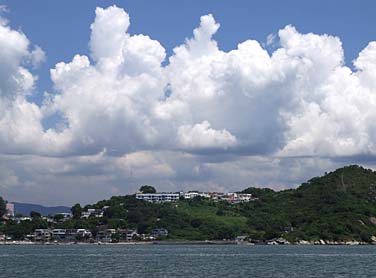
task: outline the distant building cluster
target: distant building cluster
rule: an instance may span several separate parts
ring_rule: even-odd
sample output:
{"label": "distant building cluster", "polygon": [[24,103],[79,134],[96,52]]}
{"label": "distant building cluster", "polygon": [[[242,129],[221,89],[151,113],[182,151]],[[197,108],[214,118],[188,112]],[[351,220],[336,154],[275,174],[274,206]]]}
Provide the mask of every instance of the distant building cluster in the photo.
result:
{"label": "distant building cluster", "polygon": [[89,231],[85,229],[36,229],[33,234],[29,235],[26,236],[27,239],[34,241],[49,241],[53,240],[60,241],[74,241],[80,239],[88,239],[92,238],[92,233]]}
{"label": "distant building cluster", "polygon": [[[111,229],[105,228],[98,231],[94,234],[90,231],[86,229],[81,228],[79,229],[35,229],[33,233],[26,236],[24,240],[27,240],[31,242],[88,242],[95,243],[93,242],[102,243],[124,242],[141,241],[151,241],[163,238],[168,236],[168,230],[164,228],[157,228],[153,229],[151,233],[147,234],[138,234],[136,229]],[[5,240],[11,240],[11,238],[7,238],[5,235],[1,234],[0,237],[0,241]]]}
{"label": "distant building cluster", "polygon": [[228,193],[210,192],[188,191],[190,192],[185,192],[167,193],[163,192],[157,193],[142,193],[140,192],[136,193],[136,199],[143,200],[151,202],[173,202],[177,201],[181,199],[185,199],[187,200],[196,198],[200,197],[217,201],[226,201],[233,204],[252,201],[256,199],[251,194],[241,193]]}

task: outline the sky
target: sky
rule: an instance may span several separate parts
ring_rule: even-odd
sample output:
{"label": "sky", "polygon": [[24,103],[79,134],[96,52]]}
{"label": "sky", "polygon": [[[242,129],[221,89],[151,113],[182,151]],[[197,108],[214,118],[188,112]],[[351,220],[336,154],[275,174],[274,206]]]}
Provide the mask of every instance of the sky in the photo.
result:
{"label": "sky", "polygon": [[376,28],[376,19],[371,12],[376,9],[374,1],[218,1],[27,1],[13,0],[0,2],[0,194],[9,201],[56,205],[87,204],[116,195],[134,193],[143,184],[154,185],[159,191],[199,190],[206,191],[237,191],[251,186],[272,188],[278,190],[295,187],[310,178],[349,164],[359,164],[375,169],[376,139]]}

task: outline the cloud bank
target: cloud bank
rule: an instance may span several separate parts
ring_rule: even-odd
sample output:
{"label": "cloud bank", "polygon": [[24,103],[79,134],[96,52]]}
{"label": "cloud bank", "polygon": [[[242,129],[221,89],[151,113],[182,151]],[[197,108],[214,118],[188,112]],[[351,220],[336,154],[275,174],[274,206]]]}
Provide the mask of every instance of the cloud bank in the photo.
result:
{"label": "cloud bank", "polygon": [[[262,47],[263,43],[250,39],[238,44],[237,48],[227,52],[221,50],[213,37],[220,27],[211,14],[202,16],[192,36],[173,49],[173,54],[168,57],[162,44],[143,34],[129,35],[130,17],[122,8],[112,6],[105,9],[97,7],[95,19],[91,26],[90,57],[78,54],[69,62],[60,62],[50,71],[54,89],[46,94],[42,106],[31,102],[26,98],[34,92],[37,77],[31,72],[46,57],[40,46],[33,46],[21,31],[12,30],[4,19],[0,23],[0,153],[13,161],[3,165],[3,179],[22,187],[27,181],[20,181],[20,175],[35,183],[51,184],[52,180],[42,181],[23,170],[26,166],[19,160],[26,155],[39,165],[52,160],[61,172],[47,171],[53,180],[59,175],[74,177],[97,177],[96,181],[79,182],[90,184],[109,183],[119,187],[120,183],[135,184],[145,182],[161,184],[167,189],[196,185],[226,189],[258,184],[270,186],[295,182],[314,165],[319,170],[333,166],[338,158],[374,157],[376,153],[376,42],[370,42],[353,63],[353,69],[344,63],[344,52],[340,38],[325,34],[301,34],[290,24],[269,37],[267,45],[273,45],[272,50]],[[286,166],[302,170],[295,178],[270,177],[262,179],[260,171],[251,170],[258,165],[283,173]],[[43,121],[54,117],[53,126],[45,127]],[[136,189],[130,185],[122,191]]]}

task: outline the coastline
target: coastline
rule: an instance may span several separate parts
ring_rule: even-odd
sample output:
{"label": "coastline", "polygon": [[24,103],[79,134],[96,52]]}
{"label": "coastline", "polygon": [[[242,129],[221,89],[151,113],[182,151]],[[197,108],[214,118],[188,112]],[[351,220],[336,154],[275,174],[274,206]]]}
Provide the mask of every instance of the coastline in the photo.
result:
{"label": "coastline", "polygon": [[50,246],[63,245],[61,246],[72,245],[136,245],[238,245],[245,246],[270,245],[277,246],[275,245],[314,246],[321,246],[325,245],[332,246],[358,246],[363,245],[371,246],[376,245],[376,243],[360,242],[356,241],[336,242],[314,241],[315,242],[303,241],[295,243],[289,243],[279,244],[274,241],[259,243],[246,242],[214,240],[165,240],[163,241],[143,241],[121,242],[112,243],[104,242],[43,242],[21,241],[0,241],[0,246],[5,245],[29,245]]}

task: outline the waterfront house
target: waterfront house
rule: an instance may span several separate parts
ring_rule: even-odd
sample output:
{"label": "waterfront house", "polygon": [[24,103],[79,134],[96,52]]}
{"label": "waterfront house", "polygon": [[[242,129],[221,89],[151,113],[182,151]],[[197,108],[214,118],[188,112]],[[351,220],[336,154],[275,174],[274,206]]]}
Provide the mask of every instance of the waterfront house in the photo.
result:
{"label": "waterfront house", "polygon": [[127,232],[126,236],[126,240],[129,241],[133,241],[135,237],[139,236],[138,235],[137,231],[135,230],[131,230],[130,228]]}
{"label": "waterfront house", "polygon": [[34,237],[35,241],[50,241],[51,237],[51,231],[48,229],[36,229],[34,232]]}
{"label": "waterfront house", "polygon": [[107,229],[105,230],[99,231],[96,235],[96,240],[100,242],[105,242],[107,243],[112,242],[113,235],[117,234],[115,229]]}
{"label": "waterfront house", "polygon": [[66,229],[54,229],[51,231],[51,235],[52,239],[62,241],[66,239]]}
{"label": "waterfront house", "polygon": [[92,233],[88,230],[84,229],[77,229],[76,232],[78,238],[87,239],[91,238],[92,237]]}
{"label": "waterfront house", "polygon": [[156,228],[154,229],[153,229],[151,234],[152,236],[153,237],[157,239],[160,238],[169,236],[168,235],[168,230],[164,228]]}

